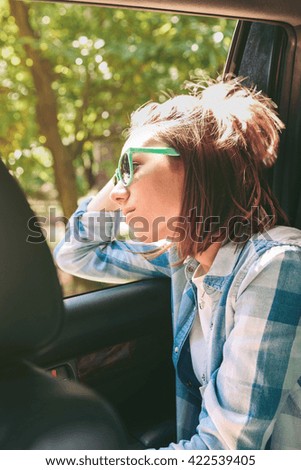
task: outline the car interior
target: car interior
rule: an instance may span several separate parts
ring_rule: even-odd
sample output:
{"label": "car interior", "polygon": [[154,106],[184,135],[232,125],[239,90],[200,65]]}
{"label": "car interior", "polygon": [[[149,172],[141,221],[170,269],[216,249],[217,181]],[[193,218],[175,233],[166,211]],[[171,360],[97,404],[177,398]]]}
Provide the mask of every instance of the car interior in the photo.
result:
{"label": "car interior", "polygon": [[[64,298],[50,251],[46,243],[29,243],[28,219],[35,217],[23,191],[2,162],[0,162],[0,211],[3,227],[1,231],[2,261],[0,292],[1,332],[0,351],[2,358],[0,369],[1,449],[139,449],[163,447],[176,440],[175,419],[174,372],[171,360],[172,332],[170,309],[170,283],[165,279],[148,280],[116,286]],[[267,170],[266,176],[293,226],[301,229],[301,161],[300,157],[301,91],[301,5],[292,0],[223,1],[219,0],[151,1],[69,0],[69,3],[94,4],[96,9],[105,6],[237,19],[237,24],[223,72],[246,77],[246,81],[269,95],[278,104],[280,116],[287,127],[281,138],[281,147],[275,168]]]}

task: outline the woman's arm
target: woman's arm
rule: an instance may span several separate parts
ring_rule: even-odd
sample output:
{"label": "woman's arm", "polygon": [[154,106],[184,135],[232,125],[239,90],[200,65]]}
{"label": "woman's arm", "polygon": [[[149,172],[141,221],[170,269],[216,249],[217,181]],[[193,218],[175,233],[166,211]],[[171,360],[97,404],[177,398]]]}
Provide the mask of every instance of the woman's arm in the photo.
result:
{"label": "woman's arm", "polygon": [[168,449],[264,449],[268,440],[272,433],[276,421],[292,389],[296,386],[301,373],[301,327],[300,323],[301,303],[301,249],[296,247],[274,247],[255,262],[241,284],[236,301],[233,306],[234,326],[224,344],[223,353],[223,361],[220,366],[212,375],[203,395],[203,404],[196,433],[190,440],[183,440],[176,444],[171,444]]}
{"label": "woman's arm", "polygon": [[103,189],[92,199],[88,199],[82,202],[69,221],[64,239],[58,244],[54,251],[54,257],[57,264],[61,269],[73,275],[87,279],[111,283],[120,283],[155,277],[170,276],[169,253],[165,252],[152,261],[146,260],[143,254],[156,248],[158,244],[145,244],[132,241],[121,241],[115,238],[120,228],[120,224],[123,218],[121,211],[116,209],[116,205],[109,197],[114,182],[109,181]]}

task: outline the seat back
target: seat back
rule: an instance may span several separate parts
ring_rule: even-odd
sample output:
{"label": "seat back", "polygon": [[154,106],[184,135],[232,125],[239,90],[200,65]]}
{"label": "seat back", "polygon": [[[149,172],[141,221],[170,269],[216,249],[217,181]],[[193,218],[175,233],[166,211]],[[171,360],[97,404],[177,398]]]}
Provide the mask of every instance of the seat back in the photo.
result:
{"label": "seat back", "polygon": [[[125,441],[123,428],[114,410],[102,398],[78,383],[54,378],[48,373],[31,364],[30,357],[47,349],[58,336],[64,320],[64,309],[61,289],[51,254],[40,230],[37,226],[35,216],[29,206],[21,189],[0,160],[0,217],[2,226],[0,232],[1,261],[0,278],[0,434],[0,449],[124,449]],[[35,227],[36,241],[29,227]]]}

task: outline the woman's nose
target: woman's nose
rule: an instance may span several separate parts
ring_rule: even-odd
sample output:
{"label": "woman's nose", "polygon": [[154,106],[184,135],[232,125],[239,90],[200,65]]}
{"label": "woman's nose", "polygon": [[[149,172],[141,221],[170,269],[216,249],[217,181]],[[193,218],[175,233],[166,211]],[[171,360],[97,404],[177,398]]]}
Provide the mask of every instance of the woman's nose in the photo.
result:
{"label": "woman's nose", "polygon": [[129,192],[127,188],[123,185],[121,181],[119,181],[114,187],[111,192],[110,195],[111,200],[112,200],[117,203],[117,204],[122,205],[125,203],[129,196]]}

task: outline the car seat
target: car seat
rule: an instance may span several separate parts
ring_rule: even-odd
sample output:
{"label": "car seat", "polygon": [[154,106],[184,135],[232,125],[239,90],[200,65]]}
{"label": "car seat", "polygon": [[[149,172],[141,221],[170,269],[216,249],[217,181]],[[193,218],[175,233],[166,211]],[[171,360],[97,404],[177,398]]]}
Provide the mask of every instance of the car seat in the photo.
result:
{"label": "car seat", "polygon": [[[30,358],[35,354],[46,350],[58,335],[64,320],[64,309],[61,290],[50,252],[37,223],[37,219],[30,208],[22,191],[0,160],[0,208],[1,226],[0,235],[1,257],[0,282],[0,350],[1,361],[0,372],[0,449],[125,449],[125,436],[123,428],[116,413],[106,401],[87,388],[75,382],[61,381],[33,364]],[[29,227],[35,227],[33,233]]]}

